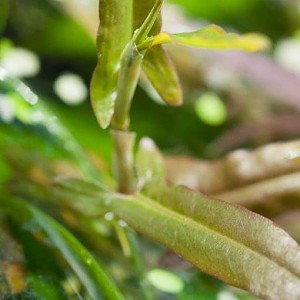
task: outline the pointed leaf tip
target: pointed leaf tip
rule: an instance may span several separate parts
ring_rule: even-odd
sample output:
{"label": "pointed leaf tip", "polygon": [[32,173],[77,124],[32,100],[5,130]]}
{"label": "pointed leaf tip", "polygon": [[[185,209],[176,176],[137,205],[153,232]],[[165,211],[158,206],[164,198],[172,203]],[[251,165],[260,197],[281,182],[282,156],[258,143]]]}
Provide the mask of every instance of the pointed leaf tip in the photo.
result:
{"label": "pointed leaf tip", "polygon": [[265,36],[261,34],[252,33],[241,35],[231,33],[227,33],[220,27],[216,25],[210,25],[193,32],[183,33],[169,34],[171,33],[162,32],[155,36],[152,42],[152,46],[169,43],[179,44],[196,47],[203,48],[220,50],[233,49],[248,51],[260,51],[265,50],[270,48],[270,40]]}

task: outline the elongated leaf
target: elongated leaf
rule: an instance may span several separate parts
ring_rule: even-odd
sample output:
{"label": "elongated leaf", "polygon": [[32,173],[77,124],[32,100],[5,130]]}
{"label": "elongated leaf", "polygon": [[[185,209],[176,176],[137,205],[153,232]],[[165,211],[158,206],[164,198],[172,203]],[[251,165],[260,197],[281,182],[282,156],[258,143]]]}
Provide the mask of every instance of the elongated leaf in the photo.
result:
{"label": "elongated leaf", "polygon": [[155,89],[163,100],[168,104],[178,106],[182,104],[182,92],[178,76],[175,68],[172,62],[167,53],[161,45],[157,46],[148,50],[143,61],[142,67],[145,73]]}
{"label": "elongated leaf", "polygon": [[158,22],[161,15],[161,9],[163,2],[163,0],[157,0],[152,2],[154,2],[152,9],[147,14],[147,16],[139,28],[135,31],[134,36],[134,41],[137,45],[143,42],[147,37],[149,33],[153,30],[158,30],[158,26],[156,29],[155,24],[157,22]]}
{"label": "elongated leaf", "polygon": [[[134,1],[133,20],[133,26],[134,30],[138,29],[143,23],[151,10],[157,1],[155,0],[136,0]],[[150,32],[151,36],[159,33],[160,32],[162,20],[161,19],[161,13],[160,13],[155,22]]]}
{"label": "elongated leaf", "polygon": [[45,232],[52,243],[63,256],[80,279],[93,299],[110,299],[114,300],[119,299],[123,299],[118,289],[115,285],[109,278],[92,255],[88,252],[86,248],[77,241],[75,237],[57,222],[38,209],[18,199],[11,199],[8,201],[2,199],[0,205],[17,221],[29,222],[35,225],[30,228],[38,227]]}
{"label": "elongated leaf", "polygon": [[109,124],[114,111],[114,104],[117,94],[118,70],[122,52],[132,35],[132,8],[133,4],[132,0],[114,0],[110,1],[104,0],[99,0],[99,10],[100,24],[98,32],[97,40],[98,62],[91,81],[91,98],[93,107],[98,121],[102,128],[106,128]]}
{"label": "elongated leaf", "polygon": [[162,32],[155,36],[152,42],[152,46],[162,44],[171,43],[197,47],[201,48],[216,49],[236,49],[250,51],[256,51],[263,50],[269,48],[270,44],[269,40],[264,36],[260,34],[250,33],[251,34],[239,35],[230,33],[226,33],[221,27],[214,25],[210,25],[197,31],[188,33],[181,33],[173,34]]}
{"label": "elongated leaf", "polygon": [[[270,221],[241,207],[235,206],[222,201],[208,198],[182,187],[172,188],[161,186],[157,183],[145,189],[146,196],[130,196],[107,194],[95,191],[95,197],[89,202],[102,201],[102,205],[127,222],[132,228],[169,247],[202,270],[230,284],[250,291],[256,295],[266,299],[290,299],[297,300],[300,296],[300,249],[296,242],[286,233]],[[96,210],[92,214],[97,215]],[[76,202],[71,204],[76,206]]]}
{"label": "elongated leaf", "polygon": [[[180,105],[182,102],[182,93],[181,88],[177,74],[176,70],[166,51],[160,46],[148,50],[144,58],[142,66],[143,70],[155,89],[163,100],[168,104],[173,105]],[[138,0],[134,2],[134,28],[139,28],[144,20],[146,19],[147,15],[157,0]],[[155,35],[159,33],[161,29],[161,14],[160,14],[154,24],[151,31],[150,30],[150,35]]]}

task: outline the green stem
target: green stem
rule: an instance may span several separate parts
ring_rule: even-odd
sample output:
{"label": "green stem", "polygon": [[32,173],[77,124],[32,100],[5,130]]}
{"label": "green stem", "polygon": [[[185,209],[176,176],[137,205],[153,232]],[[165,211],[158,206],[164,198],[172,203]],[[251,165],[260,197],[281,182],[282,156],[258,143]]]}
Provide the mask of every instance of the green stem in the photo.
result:
{"label": "green stem", "polygon": [[131,194],[135,191],[136,187],[134,177],[134,164],[133,149],[136,135],[135,133],[123,131],[116,130],[112,130],[111,133],[114,144],[114,153],[113,160],[114,174],[116,179],[118,183],[118,191],[125,194]]}
{"label": "green stem", "polygon": [[143,56],[137,49],[133,42],[129,42],[123,52],[121,62],[121,68],[118,83],[118,93],[117,98],[115,104],[115,110],[112,122],[112,128],[119,130],[128,130],[129,124],[129,113],[132,100],[138,81],[140,73]]}

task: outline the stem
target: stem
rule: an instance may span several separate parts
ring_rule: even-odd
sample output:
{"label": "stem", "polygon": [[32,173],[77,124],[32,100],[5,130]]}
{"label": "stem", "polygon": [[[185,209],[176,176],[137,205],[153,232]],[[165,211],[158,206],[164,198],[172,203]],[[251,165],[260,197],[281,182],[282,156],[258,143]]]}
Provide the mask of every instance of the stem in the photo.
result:
{"label": "stem", "polygon": [[138,81],[140,73],[143,54],[137,51],[135,44],[133,42],[129,42],[123,52],[121,62],[121,66],[120,73],[118,81],[118,93],[117,98],[115,104],[115,110],[112,122],[112,128],[119,130],[128,130],[129,124],[129,113],[132,100]]}
{"label": "stem", "polygon": [[111,134],[114,144],[114,151],[113,160],[114,174],[116,179],[118,183],[118,191],[125,194],[131,194],[135,191],[136,187],[134,176],[134,164],[133,149],[136,135],[134,133],[125,131],[113,130],[112,129]]}

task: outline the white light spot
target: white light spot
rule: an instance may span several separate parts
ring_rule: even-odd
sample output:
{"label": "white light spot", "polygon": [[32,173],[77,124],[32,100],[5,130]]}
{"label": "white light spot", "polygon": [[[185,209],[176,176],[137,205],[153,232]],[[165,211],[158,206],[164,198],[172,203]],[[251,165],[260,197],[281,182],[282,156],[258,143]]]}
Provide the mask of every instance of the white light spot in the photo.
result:
{"label": "white light spot", "polygon": [[230,292],[226,291],[222,291],[218,293],[217,296],[217,300],[238,300],[238,299],[235,295]]}
{"label": "white light spot", "polygon": [[[35,76],[39,73],[40,69],[40,62],[38,56],[32,52],[26,49],[20,48],[14,48],[5,55],[1,62],[1,64],[7,71],[10,75],[17,77],[31,77]],[[0,77],[1,79],[1,74]]]}
{"label": "white light spot", "polygon": [[142,148],[148,150],[155,150],[156,148],[154,141],[151,138],[145,137],[141,139],[140,143]]}
{"label": "white light spot", "polygon": [[283,40],[278,44],[274,54],[275,58],[278,62],[280,64],[287,69],[295,73],[300,74],[300,40],[298,39],[287,39]]}
{"label": "white light spot", "polygon": [[0,95],[0,117],[4,122],[9,123],[13,121],[14,117],[14,108],[12,103],[6,96]]}
{"label": "white light spot", "polygon": [[289,151],[289,152],[286,156],[286,158],[290,160],[299,159],[300,157],[300,149],[298,150],[293,150]]}
{"label": "white light spot", "polygon": [[0,67],[0,80],[4,80],[6,78],[7,74],[7,72],[5,71],[6,70]]}
{"label": "white light spot", "polygon": [[85,101],[88,95],[88,90],[85,84],[82,79],[82,78],[75,74],[64,74],[66,75],[62,75],[57,78],[54,84],[54,90],[56,94],[60,97],[62,101],[69,105],[76,105],[80,104]]}

